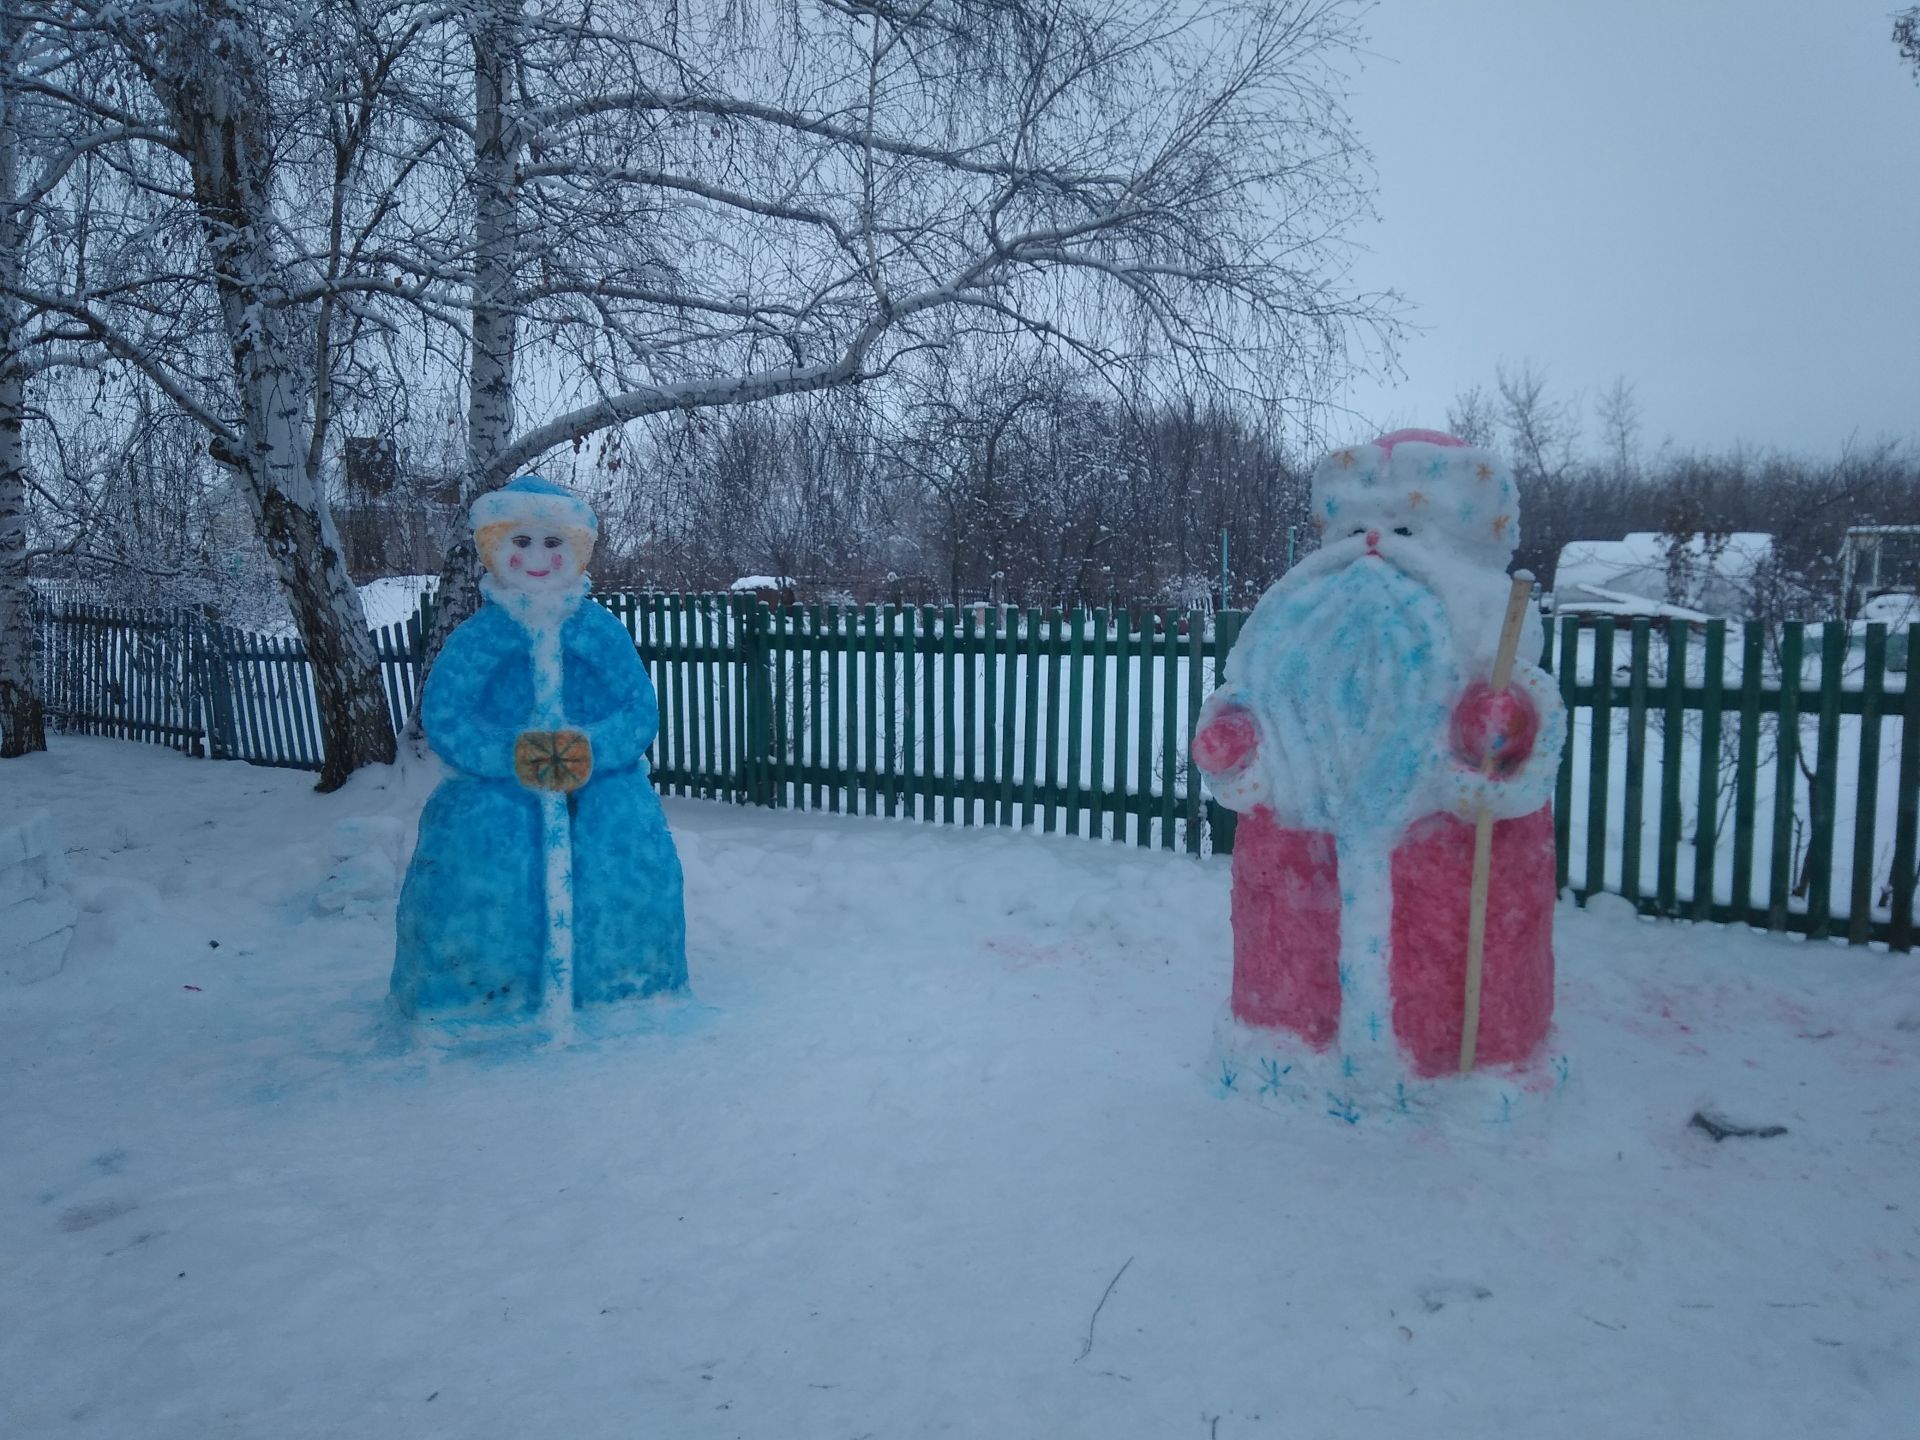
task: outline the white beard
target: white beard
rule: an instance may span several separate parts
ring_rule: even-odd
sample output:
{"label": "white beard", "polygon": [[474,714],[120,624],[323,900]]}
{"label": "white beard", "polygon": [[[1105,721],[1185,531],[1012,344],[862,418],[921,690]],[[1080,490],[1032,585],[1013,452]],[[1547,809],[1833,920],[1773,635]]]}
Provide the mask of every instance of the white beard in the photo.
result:
{"label": "white beard", "polygon": [[1434,780],[1443,768],[1449,710],[1460,680],[1448,609],[1439,594],[1383,559],[1359,559],[1341,566],[1298,570],[1265,597],[1234,648],[1228,679],[1259,725],[1266,795],[1282,824],[1326,831],[1366,848],[1390,846],[1407,823],[1430,807]]}

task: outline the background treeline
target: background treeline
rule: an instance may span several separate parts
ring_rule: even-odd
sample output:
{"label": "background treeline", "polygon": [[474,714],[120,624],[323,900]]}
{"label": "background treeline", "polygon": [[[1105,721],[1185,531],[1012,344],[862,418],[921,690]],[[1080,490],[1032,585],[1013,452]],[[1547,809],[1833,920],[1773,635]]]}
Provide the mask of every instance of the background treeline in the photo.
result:
{"label": "background treeline", "polygon": [[[1306,505],[1313,456],[1292,455],[1257,421],[1223,404],[1125,398],[1085,371],[1028,363],[974,367],[903,406],[855,390],[676,417],[601,435],[544,466],[594,497],[606,525],[595,572],[601,584],[643,590],[716,591],[747,575],[789,579],[798,598],[919,604],[1001,600],[1022,605],[1221,604],[1223,534],[1228,605],[1243,608],[1316,541]],[[1758,606],[1773,617],[1821,619],[1839,604],[1841,540],[1847,525],[1920,523],[1920,465],[1909,448],[1877,443],[1817,459],[1733,447],[1712,453],[1643,448],[1626,387],[1604,396],[1590,426],[1572,401],[1556,401],[1534,371],[1462,393],[1445,422],[1511,456],[1523,494],[1523,539],[1517,559],[1550,586],[1565,543],[1656,530],[1676,537],[1758,530],[1777,537]],[[184,603],[251,624],[285,617],[242,505],[187,432],[157,418],[122,467],[87,487],[80,477],[54,476],[68,504],[127,515],[127,551],[45,566],[86,595],[135,603]],[[459,452],[426,408],[419,423],[347,442],[333,504],[355,580],[434,572],[457,525]]]}
{"label": "background treeline", "polygon": [[[1223,535],[1227,604],[1244,608],[1316,542],[1307,509],[1312,456],[1288,453],[1259,422],[1217,403],[1121,398],[1089,372],[1030,364],[972,367],[941,393],[900,406],[852,391],[666,419],[597,436],[542,467],[596,499],[606,524],[594,571],[603,586],[678,591],[725,588],[745,575],[789,579],[800,598],[947,604],[995,598],[1018,605],[1221,604]],[[1824,460],[1737,447],[1712,452],[1643,447],[1626,387],[1604,396],[1589,427],[1574,402],[1555,400],[1534,371],[1461,393],[1445,422],[1512,457],[1523,492],[1523,539],[1518,559],[1552,588],[1554,563],[1567,540],[1615,540],[1636,529],[1686,536],[1756,530],[1777,538],[1756,611],[1786,618],[1823,618],[1839,604],[1841,538],[1848,525],[1920,523],[1920,466],[1909,447],[1859,444]],[[123,516],[121,547],[48,562],[43,574],[97,600],[189,606],[241,622],[284,622],[284,609],[241,502],[185,429],[157,414],[117,469],[49,476],[62,506]],[[426,409],[416,424],[348,441],[333,500],[354,580],[436,572],[459,519],[459,448]],[[1884,580],[1920,587],[1916,573]]]}

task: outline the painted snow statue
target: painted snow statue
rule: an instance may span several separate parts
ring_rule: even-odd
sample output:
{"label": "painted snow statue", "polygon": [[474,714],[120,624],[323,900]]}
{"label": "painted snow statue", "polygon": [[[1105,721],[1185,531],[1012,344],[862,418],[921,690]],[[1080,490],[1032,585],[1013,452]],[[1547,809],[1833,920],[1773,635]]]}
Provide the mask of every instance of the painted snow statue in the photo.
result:
{"label": "painted snow statue", "polygon": [[[1267,592],[1245,624],[1197,729],[1191,752],[1217,798],[1240,814],[1233,850],[1234,973],[1223,1084],[1272,1096],[1288,1092],[1353,1122],[1370,1104],[1398,1110],[1436,1097],[1438,1077],[1490,1066],[1529,1093],[1552,1086],[1565,1067],[1544,1053],[1553,1004],[1552,914],[1557,892],[1550,801],[1565,733],[1564,706],[1550,679],[1536,667],[1542,637],[1525,587],[1506,575],[1518,538],[1517,494],[1508,468],[1494,455],[1436,431],[1405,430],[1327,456],[1314,475],[1312,501],[1323,544]],[[1488,878],[1482,906],[1473,899],[1478,837]],[[1478,977],[1470,977],[1469,949],[1481,950]]]}
{"label": "painted snow statue", "polygon": [[681,867],[643,756],[659,728],[656,697],[630,636],[619,620],[588,597],[586,566],[599,528],[590,507],[561,486],[530,475],[476,500],[471,512],[486,604],[451,634],[430,673],[421,704],[426,738],[452,771],[428,800],[399,904],[392,995],[404,1015],[430,1021],[514,1020],[536,1015],[550,1035],[566,1037],[576,1008],[683,991],[686,981]]}

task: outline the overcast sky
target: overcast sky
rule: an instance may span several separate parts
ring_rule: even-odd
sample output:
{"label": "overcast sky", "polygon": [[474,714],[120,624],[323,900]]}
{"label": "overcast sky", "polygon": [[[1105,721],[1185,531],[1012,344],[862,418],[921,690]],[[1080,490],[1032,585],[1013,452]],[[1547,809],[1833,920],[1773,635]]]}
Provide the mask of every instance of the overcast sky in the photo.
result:
{"label": "overcast sky", "polygon": [[1587,443],[1598,446],[1592,403],[1620,375],[1636,386],[1647,444],[1718,450],[1738,443],[1830,456],[1851,438],[1920,440],[1920,88],[1889,39],[1896,0],[1384,0],[1368,15],[1371,53],[1352,82],[1352,120],[1377,159],[1380,222],[1362,232],[1357,280],[1401,291],[1417,331],[1402,348],[1403,379],[1353,386],[1354,427],[1443,423],[1448,402],[1460,389],[1532,360],[1559,396],[1583,400]]}

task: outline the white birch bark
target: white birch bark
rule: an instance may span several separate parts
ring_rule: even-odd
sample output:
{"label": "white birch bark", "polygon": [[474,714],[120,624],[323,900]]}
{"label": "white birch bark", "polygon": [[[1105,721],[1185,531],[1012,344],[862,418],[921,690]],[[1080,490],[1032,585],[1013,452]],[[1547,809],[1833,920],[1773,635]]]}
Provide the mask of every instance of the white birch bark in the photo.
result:
{"label": "white birch bark", "polygon": [[31,594],[28,584],[27,478],[23,431],[26,391],[21,353],[21,308],[11,294],[18,281],[28,227],[17,204],[20,137],[15,85],[19,24],[12,5],[0,4],[0,125],[0,760],[45,750],[44,713],[35,658]]}
{"label": "white birch bark", "polygon": [[373,644],[323,491],[306,463],[312,432],[311,344],[296,340],[297,312],[277,302],[285,268],[274,247],[269,73],[272,61],[240,9],[227,0],[215,0],[166,23],[158,49],[178,60],[178,69],[159,75],[156,85],[187,155],[195,200],[209,252],[238,402],[241,448],[217,446],[214,456],[241,475],[260,536],[274,564],[312,665],[326,756],[319,789],[333,789],[364,764],[392,761],[396,745]]}
{"label": "white birch bark", "polygon": [[[435,621],[425,649],[429,668],[452,629],[476,610],[480,602],[478,557],[464,522],[464,511],[480,493],[513,478],[497,467],[513,440],[514,410],[513,366],[517,337],[517,313],[513,291],[517,220],[514,185],[520,143],[511,111],[513,71],[522,8],[518,0],[497,0],[481,9],[472,33],[474,108],[471,196],[474,209],[474,268],[471,294],[466,464],[461,481],[461,521],[448,550],[436,598]],[[418,737],[417,711],[408,729]]]}

